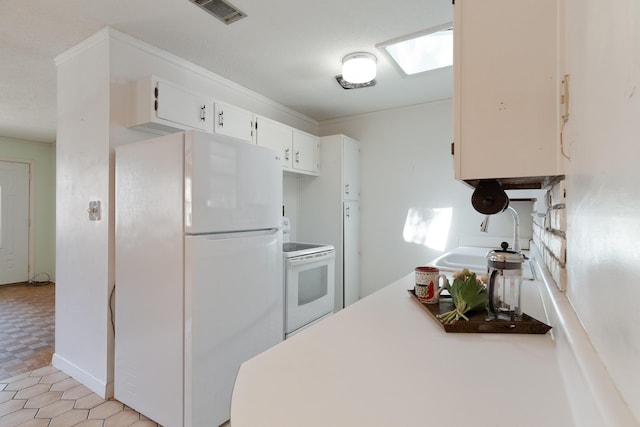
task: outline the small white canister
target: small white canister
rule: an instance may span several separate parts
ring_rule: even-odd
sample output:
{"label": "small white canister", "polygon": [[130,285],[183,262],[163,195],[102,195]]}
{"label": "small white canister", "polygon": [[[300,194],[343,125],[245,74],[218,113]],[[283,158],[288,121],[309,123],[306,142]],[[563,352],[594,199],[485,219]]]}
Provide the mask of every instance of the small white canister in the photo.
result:
{"label": "small white canister", "polygon": [[[439,303],[439,296],[441,292],[448,284],[448,280],[444,274],[440,274],[438,269],[435,267],[427,266],[415,267],[415,286],[414,291],[417,298],[422,302],[431,304],[432,303]],[[440,284],[440,279],[442,279],[442,284]]]}

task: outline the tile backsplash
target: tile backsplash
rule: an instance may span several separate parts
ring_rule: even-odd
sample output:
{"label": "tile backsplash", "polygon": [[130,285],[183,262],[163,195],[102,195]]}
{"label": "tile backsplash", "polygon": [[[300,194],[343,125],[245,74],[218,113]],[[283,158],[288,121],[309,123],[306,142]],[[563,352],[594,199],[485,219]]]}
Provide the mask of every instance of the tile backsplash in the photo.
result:
{"label": "tile backsplash", "polygon": [[533,240],[540,252],[544,262],[550,272],[552,277],[561,291],[565,291],[567,279],[566,270],[566,254],[567,240],[566,233],[567,229],[566,208],[566,191],[565,182],[563,179],[548,189],[544,195],[544,203],[538,204],[537,212],[533,212]]}

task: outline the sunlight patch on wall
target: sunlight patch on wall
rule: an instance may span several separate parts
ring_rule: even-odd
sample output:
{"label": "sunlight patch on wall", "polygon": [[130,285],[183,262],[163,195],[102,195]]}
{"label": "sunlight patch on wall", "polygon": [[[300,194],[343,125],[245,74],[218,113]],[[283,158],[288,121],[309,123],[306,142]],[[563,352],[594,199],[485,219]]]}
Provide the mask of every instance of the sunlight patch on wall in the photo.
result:
{"label": "sunlight patch on wall", "polygon": [[403,233],[403,237],[406,242],[414,243],[426,246],[435,250],[444,251],[446,245],[451,223],[453,208],[410,208],[407,215]]}

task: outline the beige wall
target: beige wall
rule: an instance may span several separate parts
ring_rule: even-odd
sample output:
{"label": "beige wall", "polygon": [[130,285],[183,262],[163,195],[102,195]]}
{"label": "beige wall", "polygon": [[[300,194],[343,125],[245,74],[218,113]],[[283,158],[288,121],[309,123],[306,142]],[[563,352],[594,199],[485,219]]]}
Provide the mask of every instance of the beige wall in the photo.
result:
{"label": "beige wall", "polygon": [[36,280],[46,280],[46,273],[50,276],[51,280],[55,280],[55,149],[55,145],[0,137],[0,160],[19,161],[30,162],[33,168],[32,175],[35,193],[32,199],[34,203],[32,210],[33,256],[34,264],[31,269],[32,277],[37,275]]}

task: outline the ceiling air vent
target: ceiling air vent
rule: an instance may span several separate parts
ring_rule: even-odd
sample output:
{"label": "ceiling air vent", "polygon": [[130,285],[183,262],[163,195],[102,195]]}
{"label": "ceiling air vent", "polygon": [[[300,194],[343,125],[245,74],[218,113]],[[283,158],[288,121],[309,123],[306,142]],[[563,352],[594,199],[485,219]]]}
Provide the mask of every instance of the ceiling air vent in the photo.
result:
{"label": "ceiling air vent", "polygon": [[221,0],[190,0],[190,1],[228,25],[229,24],[239,20],[247,16],[247,15],[233,6],[229,3]]}

